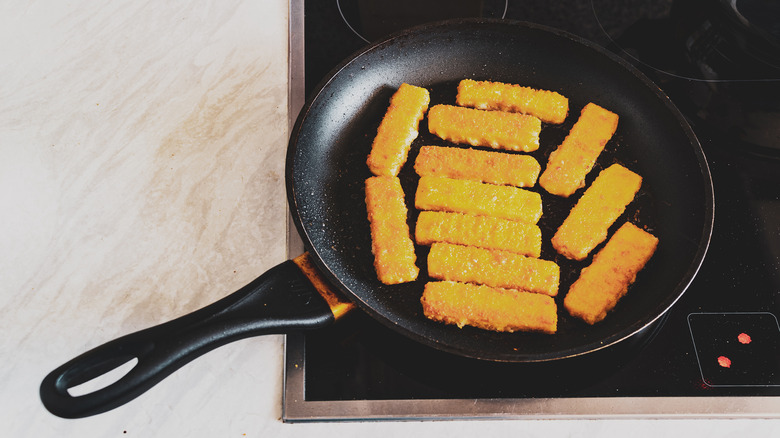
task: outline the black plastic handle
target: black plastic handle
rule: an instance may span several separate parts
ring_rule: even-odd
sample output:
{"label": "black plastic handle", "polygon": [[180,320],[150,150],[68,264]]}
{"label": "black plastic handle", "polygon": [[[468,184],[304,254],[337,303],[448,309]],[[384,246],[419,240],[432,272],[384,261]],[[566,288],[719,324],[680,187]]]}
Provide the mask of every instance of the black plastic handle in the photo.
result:
{"label": "black plastic handle", "polygon": [[[78,418],[94,415],[116,408],[135,398],[190,361],[218,347],[233,341],[257,335],[285,333],[293,330],[319,328],[332,323],[334,318],[329,306],[294,262],[287,261],[276,266],[236,292],[208,306],[169,322],[124,336],[97,347],[60,366],[43,379],[40,389],[40,396],[44,406],[52,413],[63,418]],[[119,380],[103,388],[84,395],[72,396],[68,389],[101,376],[134,358],[138,360],[135,366]]]}

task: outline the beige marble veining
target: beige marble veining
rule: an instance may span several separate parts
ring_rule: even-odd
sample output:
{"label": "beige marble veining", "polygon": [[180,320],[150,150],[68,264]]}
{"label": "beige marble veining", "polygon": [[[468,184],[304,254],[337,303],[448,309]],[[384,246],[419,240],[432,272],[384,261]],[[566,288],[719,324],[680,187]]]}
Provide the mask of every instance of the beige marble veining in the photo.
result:
{"label": "beige marble veining", "polygon": [[[186,430],[188,421],[162,422],[185,406],[214,410],[216,402],[224,405],[226,394],[214,401],[208,396],[233,375],[244,374],[243,391],[229,396],[252,401],[246,392],[263,389],[257,382],[269,379],[277,389],[280,380],[281,338],[241,341],[245,348],[218,349],[203,363],[190,365],[123,409],[87,420],[65,421],[47,415],[37,398],[37,386],[48,371],[85,350],[129,332],[167,321],[223,297],[285,258],[286,208],[283,178],[287,131],[287,4],[283,1],[185,2],[122,2],[97,4],[89,2],[17,2],[0,7],[3,65],[0,69],[0,253],[2,352],[3,358],[0,414],[18,435],[48,436],[54,431],[120,434],[141,419],[176,432]],[[235,369],[259,360],[250,346],[265,345],[275,357],[268,376]],[[189,368],[197,368],[193,382],[183,381]]]}

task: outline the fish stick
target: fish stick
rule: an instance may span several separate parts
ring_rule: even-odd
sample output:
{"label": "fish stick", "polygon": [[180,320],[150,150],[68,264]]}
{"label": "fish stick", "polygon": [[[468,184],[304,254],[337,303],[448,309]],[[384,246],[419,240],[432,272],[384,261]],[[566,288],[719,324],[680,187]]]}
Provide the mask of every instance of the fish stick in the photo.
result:
{"label": "fish stick", "polygon": [[508,186],[500,186],[472,181],[429,176],[423,176],[419,180],[415,198],[415,205],[418,210],[426,210],[457,212],[476,215],[492,216],[534,224],[538,222],[542,214],[542,202],[540,194],[529,190]]}
{"label": "fish stick", "polygon": [[534,187],[540,172],[540,165],[536,159],[528,155],[479,150],[470,148],[427,146],[422,146],[416,159],[414,167],[417,174],[421,176],[438,176],[456,179],[465,179],[500,185],[510,185],[518,187]]}
{"label": "fish stick", "polygon": [[541,121],[536,117],[524,114],[499,111],[486,111],[470,108],[447,105],[435,105],[428,111],[428,127],[430,132],[445,140],[461,144],[469,144],[473,146],[483,146],[498,149],[527,152],[536,151],[539,147],[539,136],[541,129]]}
{"label": "fish stick", "polygon": [[624,211],[626,207],[634,198],[641,185],[642,177],[618,164],[614,164],[602,171],[584,193],[552,238],[552,244],[556,251],[569,259],[582,260],[597,246],[606,239],[609,228]]}
{"label": "fish stick", "polygon": [[428,271],[430,277],[436,279],[481,284],[494,287],[523,290],[553,296],[557,296],[560,274],[559,266],[554,262],[520,255],[509,251],[494,250],[444,243],[432,243],[428,257]]}
{"label": "fish stick", "polygon": [[553,334],[557,329],[557,307],[553,298],[545,295],[522,291],[446,281],[441,282],[429,282],[425,286],[421,301],[425,316],[433,320],[456,325],[461,328],[466,325],[499,332],[536,331]]}
{"label": "fish stick", "polygon": [[571,315],[579,318],[592,325],[604,319],[608,313],[626,293],[629,287],[634,281],[638,272],[642,270],[657,248],[658,238],[628,222],[618,229],[603,248],[595,255],[592,263],[581,271],[579,278],[573,283],[564,299],[564,306]]}
{"label": "fish stick", "polygon": [[415,237],[417,244],[429,246],[435,242],[441,242],[509,251],[528,256],[539,258],[541,251],[541,231],[537,225],[487,216],[478,216],[455,213],[428,211],[424,211],[419,214],[416,224]]}
{"label": "fish stick", "polygon": [[407,222],[407,210],[404,200],[404,195],[399,178],[391,176],[376,176],[367,179],[365,183],[366,203],[372,241],[372,252],[375,258],[374,264],[379,280],[385,284],[395,284],[413,281],[418,277],[419,269],[416,265],[416,257]]}
{"label": "fish stick", "polygon": [[427,89],[403,83],[391,98],[389,106],[380,124],[372,144],[371,150],[366,163],[374,175],[384,175],[397,176],[400,170],[406,161],[411,144],[418,135],[419,123],[424,116],[430,102],[430,97]]}
{"label": "fish stick", "polygon": [[538,117],[543,122],[553,124],[559,124],[563,123],[568,113],[568,99],[559,93],[552,91],[535,89],[514,84],[486,81],[477,81],[469,79],[464,79],[458,84],[456,100],[457,105],[486,110],[496,110],[528,114]]}
{"label": "fish stick", "polygon": [[546,168],[539,178],[539,184],[549,193],[564,197],[568,197],[585,184],[585,178],[592,168],[607,143],[612,137],[616,130],[619,116],[593,103],[589,103],[582,109],[580,117],[559,147],[550,154]]}

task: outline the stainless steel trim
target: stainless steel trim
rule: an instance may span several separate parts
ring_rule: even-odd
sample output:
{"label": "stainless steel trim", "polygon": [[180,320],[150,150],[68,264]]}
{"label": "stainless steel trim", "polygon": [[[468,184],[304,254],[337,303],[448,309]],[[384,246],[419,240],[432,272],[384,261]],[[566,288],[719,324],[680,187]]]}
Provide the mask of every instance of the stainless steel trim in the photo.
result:
{"label": "stainless steel trim", "polygon": [[[288,137],[291,135],[297,116],[305,103],[305,84],[304,77],[305,71],[304,56],[305,52],[304,29],[304,0],[289,0],[288,5],[288,100],[287,104],[288,118]],[[283,377],[282,409],[284,418],[288,405],[297,403],[304,398],[295,396],[295,390],[303,391],[302,380],[298,386],[288,379],[290,363],[287,357],[288,353],[287,336],[284,337],[284,357],[285,369]],[[299,255],[304,251],[302,240],[298,234],[289,209],[288,208],[286,233],[287,241],[287,258],[290,259]]]}
{"label": "stainless steel trim", "polygon": [[305,372],[303,334],[287,335],[285,382],[285,399],[282,418],[286,422],[367,421],[412,420],[491,419],[603,419],[607,418],[630,419],[657,418],[780,418],[780,397],[618,397],[507,399],[453,399],[385,400],[306,401],[304,391]]}
{"label": "stainless steel trim", "polygon": [[[288,6],[288,103],[287,107],[288,113],[288,138],[291,134],[298,114],[305,103],[305,87],[304,76],[305,72],[304,55],[304,0],[290,0]],[[301,254],[304,250],[302,241],[296,229],[291,215],[288,211],[287,231],[287,257],[292,258]]]}

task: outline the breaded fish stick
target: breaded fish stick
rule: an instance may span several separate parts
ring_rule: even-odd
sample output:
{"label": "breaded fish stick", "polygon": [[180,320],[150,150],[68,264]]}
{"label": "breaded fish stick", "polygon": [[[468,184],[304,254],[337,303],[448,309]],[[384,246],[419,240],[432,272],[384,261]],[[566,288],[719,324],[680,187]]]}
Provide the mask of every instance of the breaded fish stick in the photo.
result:
{"label": "breaded fish stick", "polygon": [[568,197],[585,184],[585,177],[592,168],[605,146],[616,130],[619,116],[590,102],[582,109],[580,117],[560,146],[550,154],[547,165],[539,180],[539,184],[549,193],[564,197]]}
{"label": "breaded fish stick", "polygon": [[465,79],[459,82],[456,100],[457,105],[486,110],[497,110],[527,114],[535,116],[547,123],[556,124],[563,123],[568,113],[568,99],[557,92],[545,90],[540,90],[514,84],[486,81],[477,81],[469,79]]}
{"label": "breaded fish stick", "polygon": [[424,211],[419,214],[416,224],[415,237],[417,244],[428,246],[436,242],[442,242],[491,249],[505,250],[532,257],[539,257],[541,252],[541,231],[537,225],[487,216],[478,216],[455,213],[428,211]]}
{"label": "breaded fish stick", "polygon": [[397,176],[400,170],[406,161],[411,144],[418,135],[419,122],[423,117],[430,102],[429,92],[424,88],[414,86],[403,83],[391,98],[389,107],[379,127],[366,163],[374,175],[384,175]]}
{"label": "breaded fish stick", "polygon": [[564,306],[571,315],[582,319],[589,324],[594,324],[604,319],[606,315],[626,293],[629,285],[633,283],[637,274],[651,258],[657,248],[658,238],[628,222],[618,229],[603,248],[595,255],[591,265],[581,270],[580,277],[572,285],[564,300]]}
{"label": "breaded fish stick", "polygon": [[506,251],[494,250],[444,243],[432,243],[428,257],[428,269],[430,277],[436,279],[488,285],[488,286],[522,290],[553,296],[557,295],[560,275],[560,270],[557,264],[551,261],[528,257]]}
{"label": "breaded fish stick", "polygon": [[556,251],[569,259],[582,260],[597,246],[606,239],[609,228],[624,211],[626,207],[634,198],[641,185],[642,177],[618,164],[614,164],[602,171],[584,193],[552,238],[552,244]]}
{"label": "breaded fish stick", "polygon": [[468,148],[452,147],[422,146],[416,159],[414,167],[417,174],[421,176],[438,176],[456,179],[465,179],[500,185],[510,185],[518,187],[534,187],[540,172],[540,166],[537,160],[529,155],[487,151]]}
{"label": "breaded fish stick", "polygon": [[429,282],[425,286],[421,301],[425,316],[430,319],[462,327],[468,325],[484,329],[503,332],[526,331],[537,331],[554,334],[557,328],[557,307],[553,298],[545,295],[509,289],[493,288],[487,286],[445,281],[443,282]]}
{"label": "breaded fish stick", "polygon": [[489,111],[446,105],[435,105],[428,111],[428,123],[429,131],[443,139],[456,143],[490,147],[496,149],[529,152],[537,150],[539,146],[539,136],[541,129],[541,121],[536,117],[524,114],[499,111]]}
{"label": "breaded fish stick", "polygon": [[492,216],[534,224],[538,222],[542,214],[542,202],[540,194],[535,192],[510,186],[500,186],[472,181],[428,176],[424,176],[419,179],[415,200],[415,207],[420,210],[427,210],[457,212],[476,215]]}
{"label": "breaded fish stick", "polygon": [[366,179],[366,203],[372,240],[372,252],[375,258],[374,264],[379,280],[385,284],[395,284],[413,281],[417,278],[420,269],[415,265],[416,257],[407,222],[407,210],[404,200],[404,195],[399,178],[390,176],[379,176]]}

